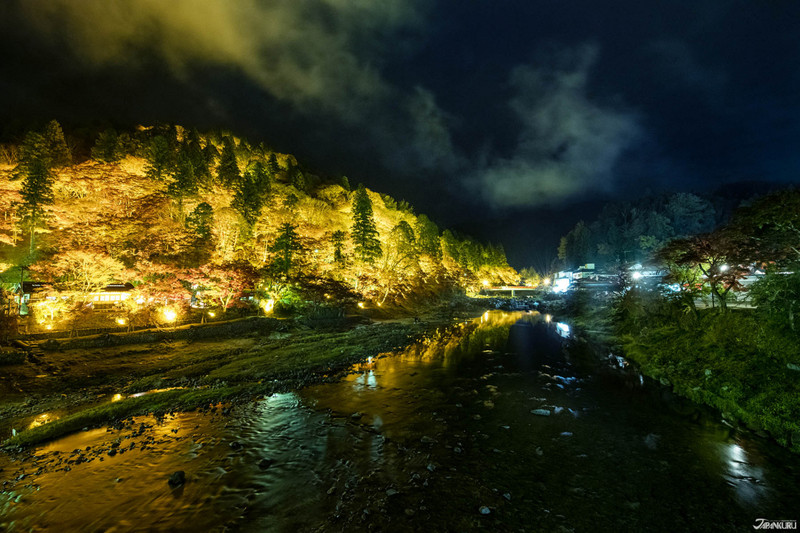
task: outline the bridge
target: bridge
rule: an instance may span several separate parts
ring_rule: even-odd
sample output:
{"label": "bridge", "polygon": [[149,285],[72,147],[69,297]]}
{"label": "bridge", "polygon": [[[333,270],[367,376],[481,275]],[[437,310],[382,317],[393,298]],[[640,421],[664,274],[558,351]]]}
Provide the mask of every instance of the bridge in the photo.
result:
{"label": "bridge", "polygon": [[510,297],[533,295],[538,289],[534,287],[524,286],[486,286],[481,289],[481,294],[484,294],[496,296],[506,296],[506,293],[510,293]]}

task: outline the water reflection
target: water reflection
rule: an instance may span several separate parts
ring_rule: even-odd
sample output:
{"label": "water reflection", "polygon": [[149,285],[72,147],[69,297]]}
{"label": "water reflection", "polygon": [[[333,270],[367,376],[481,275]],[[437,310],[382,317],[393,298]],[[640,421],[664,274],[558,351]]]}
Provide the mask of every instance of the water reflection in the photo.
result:
{"label": "water reflection", "polygon": [[[0,527],[13,531],[54,528],[65,530],[190,530],[201,524],[208,530],[285,531],[396,529],[418,530],[577,531],[622,530],[709,530],[750,528],[755,515],[780,516],[794,509],[798,480],[787,464],[800,471],[797,459],[779,452],[763,453],[764,444],[736,434],[712,419],[700,418],[698,423],[667,408],[658,389],[639,386],[642,377],[615,355],[590,368],[582,362],[568,325],[542,315],[491,311],[470,322],[431,333],[424,341],[396,354],[370,359],[339,383],[320,385],[233,409],[181,414],[159,420],[142,416],[117,428],[82,432],[39,449],[34,463],[1,466],[0,478],[21,479],[0,492]],[[181,489],[170,489],[165,480],[176,470],[185,470],[188,482]]]}

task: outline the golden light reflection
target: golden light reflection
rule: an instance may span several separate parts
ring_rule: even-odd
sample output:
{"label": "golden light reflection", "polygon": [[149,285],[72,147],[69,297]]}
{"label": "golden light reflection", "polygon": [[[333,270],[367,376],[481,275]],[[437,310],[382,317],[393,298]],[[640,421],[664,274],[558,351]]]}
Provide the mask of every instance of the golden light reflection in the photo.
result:
{"label": "golden light reflection", "polygon": [[119,393],[115,394],[114,394],[111,399],[112,402],[117,402],[123,399],[123,395]]}
{"label": "golden light reflection", "polygon": [[120,325],[124,325],[126,324],[126,320],[123,318],[117,318],[116,321],[117,324]]}
{"label": "golden light reflection", "polygon": [[550,323],[552,319],[552,316],[550,314],[546,314],[545,317],[545,321],[548,323]]}
{"label": "golden light reflection", "polygon": [[363,309],[365,306],[364,302],[359,302],[358,305],[359,308]]}
{"label": "golden light reflection", "polygon": [[27,429],[33,429],[59,419],[60,417],[56,416],[51,413],[43,413],[35,418],[29,425]]}
{"label": "golden light reflection", "polygon": [[162,314],[165,320],[169,322],[173,322],[177,319],[177,314],[175,310],[169,308],[165,308],[162,310]]}
{"label": "golden light reflection", "polygon": [[273,311],[275,303],[275,299],[269,298],[271,299],[263,300],[261,302],[261,306],[265,313],[268,313]]}

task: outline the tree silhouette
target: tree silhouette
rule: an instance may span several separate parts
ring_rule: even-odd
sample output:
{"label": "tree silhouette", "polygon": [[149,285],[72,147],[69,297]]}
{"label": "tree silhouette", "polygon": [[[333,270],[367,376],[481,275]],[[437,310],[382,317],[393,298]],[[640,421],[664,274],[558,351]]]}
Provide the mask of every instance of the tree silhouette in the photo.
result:
{"label": "tree silhouette", "polygon": [[351,234],[354,245],[354,251],[357,259],[364,263],[374,263],[382,254],[381,244],[379,238],[379,233],[374,222],[372,203],[365,189],[362,184],[356,191],[354,195],[352,211],[353,217],[353,222]]}
{"label": "tree silhouette", "polygon": [[220,160],[217,172],[218,182],[225,187],[229,187],[238,182],[241,178],[237,160],[235,142],[230,136],[226,136],[223,140],[223,148],[220,156]]}
{"label": "tree silhouette", "polygon": [[52,161],[46,140],[43,135],[33,132],[29,132],[25,139],[20,151],[20,161],[14,172],[12,179],[23,181],[20,193],[25,214],[24,219],[29,226],[30,234],[30,253],[32,254],[35,248],[35,229],[42,219],[44,206],[53,204],[54,200],[53,186],[55,179],[55,175],[52,170]]}

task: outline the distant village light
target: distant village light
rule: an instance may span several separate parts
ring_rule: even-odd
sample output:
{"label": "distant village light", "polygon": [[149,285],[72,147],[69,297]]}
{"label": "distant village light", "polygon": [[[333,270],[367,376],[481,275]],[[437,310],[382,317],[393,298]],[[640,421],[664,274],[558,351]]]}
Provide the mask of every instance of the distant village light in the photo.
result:
{"label": "distant village light", "polygon": [[126,320],[123,318],[117,318],[116,321],[116,323],[120,325],[124,325],[126,324]]}
{"label": "distant village light", "polygon": [[363,309],[365,306],[364,302],[359,302],[358,305],[359,308]]}
{"label": "distant village light", "polygon": [[215,317],[215,312],[211,311],[209,311],[208,314],[208,316],[212,318]]}
{"label": "distant village light", "polygon": [[163,315],[166,320],[166,321],[171,322],[175,321],[177,317],[177,314],[173,309],[165,308],[162,312]]}

